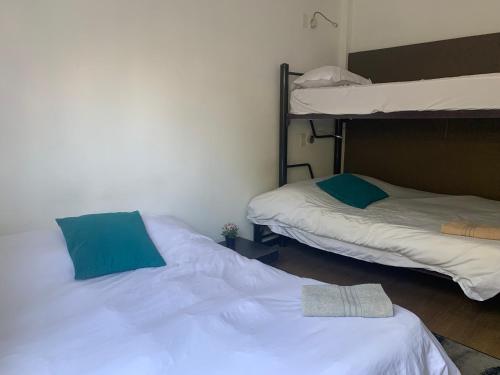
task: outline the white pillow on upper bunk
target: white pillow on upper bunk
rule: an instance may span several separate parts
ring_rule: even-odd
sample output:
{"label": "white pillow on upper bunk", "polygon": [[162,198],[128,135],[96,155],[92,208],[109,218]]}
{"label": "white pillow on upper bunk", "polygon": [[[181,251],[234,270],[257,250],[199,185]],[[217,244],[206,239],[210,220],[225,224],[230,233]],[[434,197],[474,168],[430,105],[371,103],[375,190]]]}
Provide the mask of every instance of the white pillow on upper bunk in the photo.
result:
{"label": "white pillow on upper bunk", "polygon": [[294,83],[298,88],[309,88],[330,87],[352,85],[367,85],[372,83],[370,80],[337,66],[325,66],[309,71],[295,80]]}

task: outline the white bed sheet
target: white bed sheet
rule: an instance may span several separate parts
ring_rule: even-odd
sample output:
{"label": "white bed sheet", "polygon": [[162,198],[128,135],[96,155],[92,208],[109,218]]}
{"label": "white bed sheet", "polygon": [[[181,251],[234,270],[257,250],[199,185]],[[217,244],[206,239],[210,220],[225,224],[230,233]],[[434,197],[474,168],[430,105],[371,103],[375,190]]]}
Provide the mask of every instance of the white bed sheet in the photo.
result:
{"label": "white bed sheet", "polygon": [[[313,180],[288,185],[255,198],[249,203],[248,218],[256,224],[269,225],[275,232],[287,235],[312,246],[360,259],[395,266],[424,268],[450,276],[458,283],[469,298],[482,301],[491,298],[500,292],[500,241],[477,239],[440,234],[440,225],[452,220],[462,220],[480,224],[500,225],[500,202],[469,196],[453,196],[436,194],[398,187],[372,178],[361,176],[389,193],[389,198],[375,203],[363,210],[345,205],[318,188]],[[359,246],[339,246],[338,241]]]}
{"label": "white bed sheet", "polygon": [[[87,374],[414,374],[459,374],[434,337],[414,314],[396,305],[394,318],[378,319],[348,318],[304,318],[301,314],[300,294],[302,285],[318,282],[296,277],[243,257],[194,232],[173,218],[148,218],[145,225],[167,262],[167,267],[140,270],[83,281],[72,281],[63,238],[58,232],[34,233],[0,238],[0,304],[0,373],[4,375]],[[56,264],[57,268],[22,265],[25,261],[35,263],[46,257]],[[19,292],[16,287],[18,281],[22,286]]]}
{"label": "white bed sheet", "polygon": [[379,112],[413,111],[462,110],[479,110],[500,109],[500,73],[475,75],[426,80],[365,85],[358,85],[335,87],[300,89],[292,90],[290,98],[290,114],[308,114],[312,113],[333,114],[369,114]]}

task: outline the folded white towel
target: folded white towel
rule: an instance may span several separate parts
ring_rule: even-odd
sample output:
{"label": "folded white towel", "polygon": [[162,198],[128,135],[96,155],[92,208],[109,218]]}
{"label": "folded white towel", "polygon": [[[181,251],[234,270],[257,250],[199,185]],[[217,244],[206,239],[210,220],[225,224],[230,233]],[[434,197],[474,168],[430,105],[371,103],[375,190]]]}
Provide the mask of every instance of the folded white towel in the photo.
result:
{"label": "folded white towel", "polygon": [[365,284],[363,285],[348,286],[326,285],[305,285],[302,289],[302,301],[303,315],[310,317],[369,317],[380,318],[393,316],[393,305],[380,284]]}

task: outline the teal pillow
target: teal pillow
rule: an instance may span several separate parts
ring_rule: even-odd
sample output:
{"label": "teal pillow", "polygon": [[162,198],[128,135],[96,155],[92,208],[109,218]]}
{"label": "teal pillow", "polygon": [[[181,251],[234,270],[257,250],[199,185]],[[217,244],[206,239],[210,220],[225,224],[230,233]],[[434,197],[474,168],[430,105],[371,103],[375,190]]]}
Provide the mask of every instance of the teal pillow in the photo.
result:
{"label": "teal pillow", "polygon": [[340,174],[329,179],[318,182],[317,186],[327,193],[345,204],[362,209],[375,202],[388,197],[388,194],[376,186],[352,174]]}
{"label": "teal pillow", "polygon": [[82,280],[120,272],[150,267],[159,267],[167,265],[159,253],[148,234],[139,212],[128,212],[83,215],[79,217],[70,217],[56,220],[64,235],[69,253],[73,263],[75,272],[75,279]]}

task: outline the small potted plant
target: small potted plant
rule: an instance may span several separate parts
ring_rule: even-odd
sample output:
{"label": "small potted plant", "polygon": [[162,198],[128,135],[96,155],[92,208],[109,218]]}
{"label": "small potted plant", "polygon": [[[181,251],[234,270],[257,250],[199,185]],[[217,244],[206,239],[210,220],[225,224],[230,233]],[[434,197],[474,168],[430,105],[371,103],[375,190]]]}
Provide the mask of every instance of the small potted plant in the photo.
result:
{"label": "small potted plant", "polygon": [[225,238],[226,244],[227,247],[233,249],[235,248],[235,241],[238,234],[239,229],[237,225],[233,223],[226,223],[222,228],[222,234]]}

